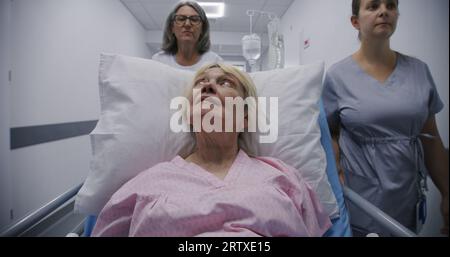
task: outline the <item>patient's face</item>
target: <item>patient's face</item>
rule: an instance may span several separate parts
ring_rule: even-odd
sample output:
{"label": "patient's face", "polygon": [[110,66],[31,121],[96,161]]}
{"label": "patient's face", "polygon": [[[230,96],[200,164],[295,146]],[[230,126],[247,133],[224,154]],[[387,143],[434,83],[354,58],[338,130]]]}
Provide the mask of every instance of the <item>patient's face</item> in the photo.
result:
{"label": "patient's face", "polygon": [[223,104],[225,97],[244,97],[244,90],[239,80],[232,75],[225,73],[221,68],[216,67],[207,70],[202,74],[197,77],[194,84],[194,89],[198,89],[201,91],[202,101],[205,97],[212,96],[219,97]]}
{"label": "patient's face", "polygon": [[244,93],[244,89],[239,80],[231,74],[226,74],[222,69],[215,67],[207,70],[195,78],[193,90],[194,90],[193,98],[191,99],[191,109],[195,115],[196,109],[192,107],[197,104],[202,104],[203,107],[207,106],[210,108],[201,108],[201,115],[202,119],[207,113],[210,116],[220,117],[222,121],[222,127],[225,127],[225,112],[233,112],[233,115],[229,115],[228,117],[233,117],[232,121],[234,125],[233,127],[236,127],[236,112],[235,108],[229,109],[225,109],[225,99],[228,98],[234,99],[239,98],[243,99],[245,95]]}

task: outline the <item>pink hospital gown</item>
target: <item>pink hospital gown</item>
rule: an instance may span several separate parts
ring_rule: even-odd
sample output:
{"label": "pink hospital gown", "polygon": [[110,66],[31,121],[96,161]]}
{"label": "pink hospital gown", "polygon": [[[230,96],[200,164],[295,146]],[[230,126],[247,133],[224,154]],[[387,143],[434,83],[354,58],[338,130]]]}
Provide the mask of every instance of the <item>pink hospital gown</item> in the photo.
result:
{"label": "pink hospital gown", "polygon": [[311,188],[299,177],[294,174],[295,169],[276,159],[264,157],[250,158],[242,149],[238,154],[226,177],[222,180],[195,164],[187,162],[178,156],[169,162],[161,163],[143,172],[125,184],[113,195],[100,214],[93,232],[92,236],[161,236],[168,237],[177,236],[181,237],[204,236],[322,236],[331,225],[331,222]]}

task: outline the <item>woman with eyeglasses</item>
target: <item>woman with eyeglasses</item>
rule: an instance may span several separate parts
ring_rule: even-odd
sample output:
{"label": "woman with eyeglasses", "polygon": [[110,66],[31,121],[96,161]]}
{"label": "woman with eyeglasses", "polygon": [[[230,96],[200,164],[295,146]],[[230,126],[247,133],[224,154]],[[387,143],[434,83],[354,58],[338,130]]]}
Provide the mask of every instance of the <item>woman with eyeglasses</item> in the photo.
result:
{"label": "woman with eyeglasses", "polygon": [[152,59],[177,68],[196,71],[202,66],[207,63],[212,63],[221,62],[222,58],[215,53],[209,50],[211,45],[210,41],[209,24],[208,20],[204,11],[198,3],[191,1],[184,1],[177,4],[173,10],[169,15],[166,21],[163,39],[162,51],[155,54]]}

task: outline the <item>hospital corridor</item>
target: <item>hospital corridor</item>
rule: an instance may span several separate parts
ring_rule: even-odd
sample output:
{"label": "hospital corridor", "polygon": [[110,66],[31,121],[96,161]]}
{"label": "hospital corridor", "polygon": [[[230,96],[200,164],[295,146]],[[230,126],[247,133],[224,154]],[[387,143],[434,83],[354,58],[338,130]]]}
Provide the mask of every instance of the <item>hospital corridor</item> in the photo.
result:
{"label": "hospital corridor", "polygon": [[[169,237],[214,236],[417,237],[448,237],[449,58],[449,0],[211,0],[199,1],[151,0],[0,0],[0,237],[59,237],[130,236]],[[245,99],[243,108],[227,109],[230,97]]]}

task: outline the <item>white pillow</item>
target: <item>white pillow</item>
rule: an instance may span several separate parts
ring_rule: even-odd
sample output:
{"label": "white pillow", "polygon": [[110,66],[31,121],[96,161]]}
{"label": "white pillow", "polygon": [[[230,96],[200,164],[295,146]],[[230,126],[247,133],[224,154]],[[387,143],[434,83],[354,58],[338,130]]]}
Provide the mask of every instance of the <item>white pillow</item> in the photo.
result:
{"label": "white pillow", "polygon": [[[256,85],[258,96],[269,97],[278,97],[279,112],[278,123],[278,139],[273,143],[259,143],[260,133],[245,133],[240,141],[240,145],[243,149],[247,149],[257,156],[269,156],[277,158],[296,168],[300,174],[317,193],[326,212],[332,218],[339,216],[339,211],[335,196],[330,185],[326,172],[326,156],[320,140],[321,134],[318,119],[320,110],[319,103],[322,91],[322,81],[325,63],[321,62],[316,64],[252,73],[250,75]],[[270,120],[270,112],[267,112],[268,120]]]}
{"label": "white pillow", "polygon": [[[75,205],[75,211],[91,215],[97,215],[112,195],[126,182],[141,172],[158,163],[171,160],[178,154],[183,155],[193,150],[193,137],[188,133],[173,133],[170,129],[170,116],[176,111],[169,108],[171,99],[184,94],[186,86],[192,81],[194,73],[173,68],[151,60],[111,54],[101,54],[99,84],[100,90],[101,114],[97,126],[90,134],[93,153],[90,172],[83,186],[77,195]],[[326,175],[326,162],[325,153],[320,142],[320,129],[318,123],[319,110],[318,105],[322,89],[323,63],[312,65],[250,74],[256,85],[259,96],[279,97],[279,123],[278,140],[273,144],[259,144],[259,133],[244,133],[240,145],[259,156],[271,156],[277,158],[298,169],[302,175],[318,194],[327,213],[332,217],[338,216],[337,203]]]}

